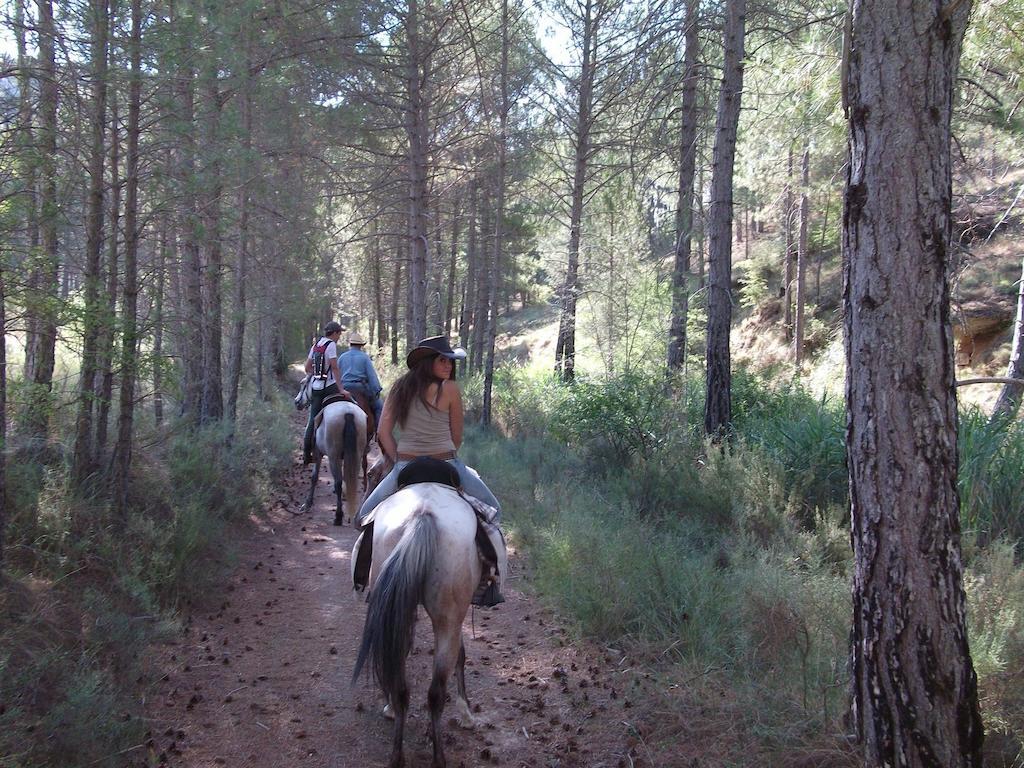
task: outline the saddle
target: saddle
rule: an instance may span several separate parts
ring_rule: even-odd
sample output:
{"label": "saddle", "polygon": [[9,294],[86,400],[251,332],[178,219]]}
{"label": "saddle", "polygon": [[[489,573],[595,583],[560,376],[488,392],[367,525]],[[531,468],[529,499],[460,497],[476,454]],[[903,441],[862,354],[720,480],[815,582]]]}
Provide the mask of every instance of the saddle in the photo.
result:
{"label": "saddle", "polygon": [[[409,462],[400,472],[397,479],[398,490],[420,483],[438,483],[455,489],[474,511],[477,521],[475,540],[480,557],[484,564],[481,581],[474,595],[473,604],[491,606],[502,601],[496,585],[497,579],[501,577],[497,565],[500,561],[497,550],[498,541],[504,550],[504,537],[495,520],[497,510],[477,499],[462,492],[458,471],[446,461],[425,457],[420,457]],[[355,545],[352,569],[353,585],[356,591],[363,591],[368,584],[372,560],[373,524],[376,509],[370,511],[357,525],[362,525],[362,529]]]}
{"label": "saddle", "polygon": [[321,407],[314,420],[314,429],[318,429],[323,420],[326,407],[332,404],[347,402],[353,402],[351,398],[340,394],[339,392],[328,396],[321,401]]}

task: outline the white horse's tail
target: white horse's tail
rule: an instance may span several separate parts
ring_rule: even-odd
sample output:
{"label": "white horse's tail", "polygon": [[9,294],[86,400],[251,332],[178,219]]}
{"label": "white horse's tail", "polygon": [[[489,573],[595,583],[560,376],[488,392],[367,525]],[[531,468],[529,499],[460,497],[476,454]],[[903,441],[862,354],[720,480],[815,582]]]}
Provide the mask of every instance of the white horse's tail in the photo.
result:
{"label": "white horse's tail", "polygon": [[437,523],[432,513],[423,512],[413,517],[395,548],[384,562],[371,590],[361,645],[353,674],[353,683],[357,679],[366,661],[370,658],[374,678],[385,694],[392,700],[406,691],[403,662],[412,644],[418,605],[423,601],[427,579],[437,551],[439,537]]}
{"label": "white horse's tail", "polygon": [[347,413],[345,417],[342,440],[345,501],[349,516],[353,519],[358,510],[357,499],[360,472],[362,464],[358,444],[358,431],[355,424],[355,419],[353,413]]}

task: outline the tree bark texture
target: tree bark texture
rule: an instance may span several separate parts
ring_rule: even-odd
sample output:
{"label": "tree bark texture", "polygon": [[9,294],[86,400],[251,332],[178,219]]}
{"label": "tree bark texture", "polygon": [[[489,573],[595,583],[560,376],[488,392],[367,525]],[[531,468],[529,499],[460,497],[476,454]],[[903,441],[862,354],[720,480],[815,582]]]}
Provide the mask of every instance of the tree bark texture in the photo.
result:
{"label": "tree bark texture", "polygon": [[242,43],[245,54],[244,70],[240,96],[242,157],[241,164],[241,181],[238,192],[238,239],[235,264],[234,287],[233,326],[230,339],[231,343],[227,408],[227,417],[232,424],[236,422],[244,359],[245,331],[247,320],[247,301],[246,286],[248,278],[248,252],[250,245],[250,199],[249,180],[255,176],[251,163],[253,119],[252,83],[249,74],[252,65],[251,34],[252,18],[243,20]]}
{"label": "tree bark texture", "polygon": [[793,194],[792,190],[793,174],[793,152],[790,146],[787,159],[787,179],[783,196],[784,206],[782,221],[784,236],[784,288],[783,297],[784,305],[783,318],[785,335],[787,340],[792,339],[793,325],[793,295],[794,273],[793,244]]}
{"label": "tree bark texture", "polygon": [[130,71],[126,158],[125,242],[124,285],[122,309],[121,383],[118,418],[117,440],[114,455],[113,487],[116,507],[123,516],[128,506],[128,478],[132,457],[132,433],[134,421],[135,386],[138,373],[138,338],[137,309],[139,291],[138,274],[138,251],[140,236],[138,220],[139,150],[141,88],[141,27],[142,23],[141,0],[131,0],[131,21],[129,45],[129,61]]}
{"label": "tree bark texture", "polygon": [[[202,164],[200,176],[203,193],[200,215],[204,258],[201,268],[202,292],[204,308],[202,319],[202,390],[201,421],[205,423],[219,421],[224,415],[222,364],[222,315],[223,249],[221,231],[221,214],[223,190],[221,133],[222,105],[217,60],[211,52],[203,78],[202,121]],[[216,5],[209,4],[208,18],[217,20]]]}
{"label": "tree bark texture", "polygon": [[681,101],[679,177],[675,223],[676,234],[675,257],[672,278],[672,305],[667,352],[667,365],[670,372],[681,368],[685,359],[689,293],[688,276],[690,269],[691,246],[693,226],[693,193],[696,159],[698,118],[696,104],[698,81],[698,51],[699,39],[698,18],[699,0],[687,0],[684,40],[684,76]]}
{"label": "tree bark texture", "polygon": [[84,284],[83,345],[80,378],[80,394],[76,424],[72,470],[73,480],[80,485],[95,471],[94,416],[101,311],[100,305],[101,255],[104,233],[104,144],[107,89],[107,40],[109,24],[107,0],[91,0],[90,9],[92,27],[90,47],[91,69],[91,140],[88,171],[89,183],[86,223],[86,247],[83,280]]}
{"label": "tree bark texture", "polygon": [[716,123],[711,197],[708,290],[707,363],[705,416],[704,423],[706,435],[718,435],[728,429],[731,421],[731,376],[730,335],[732,312],[731,275],[732,248],[733,178],[737,133],[743,84],[746,0],[728,0],[726,7],[723,72]]}
{"label": "tree bark texture", "polygon": [[40,204],[39,213],[42,253],[34,287],[43,297],[39,307],[32,348],[30,355],[33,362],[34,403],[29,413],[26,431],[40,441],[46,438],[50,409],[49,394],[52,390],[58,310],[57,306],[60,292],[58,240],[59,206],[57,191],[57,119],[59,92],[55,59],[56,36],[52,0],[37,0],[40,92],[39,106],[40,186]]}
{"label": "tree bark texture", "polygon": [[[121,212],[120,137],[117,91],[115,86],[110,98],[110,227],[110,233],[107,251],[107,269],[104,310],[101,319],[99,346],[98,386],[96,432],[96,450],[98,459],[102,456],[106,446],[114,379],[114,347],[117,321],[116,311],[119,276],[119,239],[118,234]],[[116,66],[112,50],[110,60],[112,66]]]}
{"label": "tree bark texture", "polygon": [[949,768],[982,766],[982,732],[976,679],[967,642],[957,487],[957,421],[948,275],[951,222],[950,122],[956,71],[971,2],[945,4],[921,0],[856,0],[852,6],[846,91],[849,157],[843,223],[847,422],[846,438],[850,479],[851,537],[855,556],[851,664],[855,723],[865,746],[865,765]]}

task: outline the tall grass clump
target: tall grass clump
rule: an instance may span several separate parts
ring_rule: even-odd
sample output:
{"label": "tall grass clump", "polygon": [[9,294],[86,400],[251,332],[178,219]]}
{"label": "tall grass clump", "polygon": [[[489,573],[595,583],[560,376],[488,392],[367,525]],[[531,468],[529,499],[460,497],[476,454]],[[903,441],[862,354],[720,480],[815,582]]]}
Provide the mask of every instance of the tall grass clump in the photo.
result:
{"label": "tall grass clump", "polygon": [[998,420],[993,423],[979,409],[970,409],[960,414],[959,431],[961,518],[963,528],[977,536],[981,544],[1003,538],[1018,542],[1024,541],[1024,474],[1021,470],[1024,465],[1024,423],[1018,420]]}
{"label": "tall grass clump", "polygon": [[143,661],[146,647],[172,627],[176,609],[206,591],[231,560],[231,527],[260,509],[277,474],[290,463],[291,444],[284,401],[270,403],[254,402],[241,410],[235,430],[220,426],[191,430],[172,426],[163,434],[139,434],[138,441],[151,447],[139,452],[130,480],[128,509],[119,514],[104,495],[76,496],[63,463],[16,465],[10,490],[13,510],[6,582],[0,589],[0,768],[64,765],[122,766],[128,758],[120,753],[140,743],[146,724],[139,716],[148,678]]}

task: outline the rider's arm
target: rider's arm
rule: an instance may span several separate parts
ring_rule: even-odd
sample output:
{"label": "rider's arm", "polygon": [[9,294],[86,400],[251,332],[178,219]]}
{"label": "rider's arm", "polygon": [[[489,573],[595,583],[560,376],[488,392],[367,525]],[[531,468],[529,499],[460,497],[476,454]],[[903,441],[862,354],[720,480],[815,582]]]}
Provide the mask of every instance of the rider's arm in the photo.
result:
{"label": "rider's arm", "polygon": [[452,380],[444,381],[444,388],[449,394],[450,401],[449,408],[450,426],[451,436],[456,449],[457,450],[462,446],[464,415],[460,389],[457,382]]}
{"label": "rider's arm", "polygon": [[312,349],[311,347],[310,353],[307,356],[304,367],[307,376],[312,374],[313,370]]}
{"label": "rider's arm", "polygon": [[395,426],[395,416],[393,408],[393,398],[389,397],[384,405],[381,421],[377,431],[377,438],[382,451],[393,463],[397,460],[397,445],[393,435],[393,431]]}

